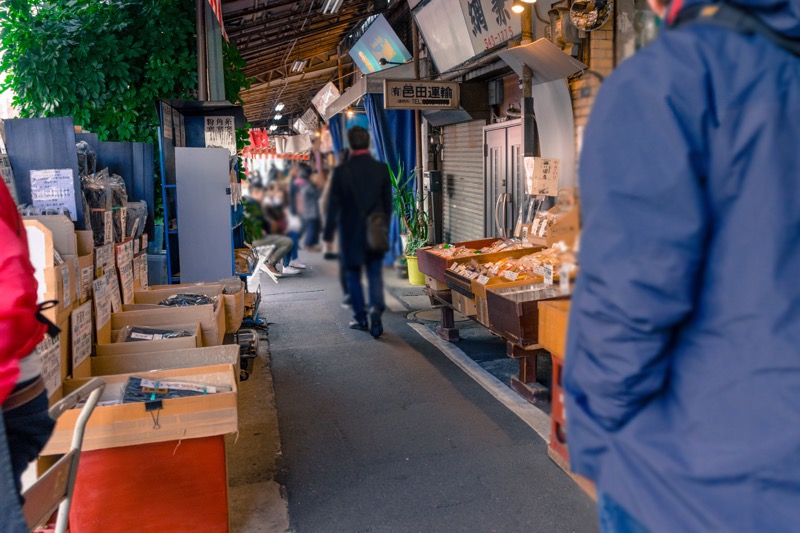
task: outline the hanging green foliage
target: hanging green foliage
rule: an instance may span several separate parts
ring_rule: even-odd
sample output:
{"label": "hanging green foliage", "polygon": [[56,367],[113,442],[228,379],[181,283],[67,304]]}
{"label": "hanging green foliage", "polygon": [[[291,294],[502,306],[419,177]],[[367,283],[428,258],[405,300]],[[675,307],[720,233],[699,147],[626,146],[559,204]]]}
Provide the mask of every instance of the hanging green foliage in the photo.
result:
{"label": "hanging green foliage", "polygon": [[194,2],[190,0],[116,0],[112,2],[98,2],[94,0],[57,0],[51,3],[26,0],[8,0],[0,5],[0,36],[4,47],[0,70],[8,74],[2,87],[14,93],[13,103],[24,117],[71,116],[77,124],[97,134],[101,140],[157,142],[155,102],[158,98],[191,98],[197,89]]}

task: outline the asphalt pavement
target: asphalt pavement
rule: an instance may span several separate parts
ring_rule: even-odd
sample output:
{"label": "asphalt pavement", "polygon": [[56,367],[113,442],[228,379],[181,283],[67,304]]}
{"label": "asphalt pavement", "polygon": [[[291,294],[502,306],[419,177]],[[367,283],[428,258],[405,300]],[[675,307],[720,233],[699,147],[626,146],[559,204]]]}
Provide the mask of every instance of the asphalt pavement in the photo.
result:
{"label": "asphalt pavement", "polygon": [[406,312],[388,312],[384,317],[385,335],[379,340],[348,328],[349,312],[342,308],[335,262],[324,262],[319,255],[305,255],[311,267],[304,275],[274,283],[262,275],[262,290],[269,329],[271,359],[292,530],[299,532],[451,532],[455,531],[596,532],[596,506],[548,456],[544,441],[528,426],[409,326]]}

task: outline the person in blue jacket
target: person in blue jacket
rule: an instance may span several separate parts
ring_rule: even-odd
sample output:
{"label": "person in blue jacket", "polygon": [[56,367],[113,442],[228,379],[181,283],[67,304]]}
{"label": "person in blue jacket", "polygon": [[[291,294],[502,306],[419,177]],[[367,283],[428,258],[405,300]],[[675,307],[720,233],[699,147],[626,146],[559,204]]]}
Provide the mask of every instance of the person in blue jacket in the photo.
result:
{"label": "person in blue jacket", "polygon": [[[759,31],[748,33],[697,20],[668,29],[654,42],[623,63],[603,84],[585,133],[580,169],[583,227],[580,255],[581,271],[573,297],[564,374],[568,443],[572,470],[597,482],[601,527],[606,531],[704,532],[709,531],[800,531],[800,58]],[[788,42],[800,40],[800,0],[737,0],[737,5]],[[663,6],[669,27],[700,2],[687,0]]]}

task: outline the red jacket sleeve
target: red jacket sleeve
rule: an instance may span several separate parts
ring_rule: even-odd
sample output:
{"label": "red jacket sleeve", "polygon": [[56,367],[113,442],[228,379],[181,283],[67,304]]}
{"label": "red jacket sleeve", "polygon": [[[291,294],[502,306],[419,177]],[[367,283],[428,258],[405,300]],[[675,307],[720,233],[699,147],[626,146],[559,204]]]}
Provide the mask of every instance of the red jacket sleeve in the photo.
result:
{"label": "red jacket sleeve", "polygon": [[0,184],[0,403],[2,403],[15,385],[19,370],[18,361],[30,353],[42,339],[47,327],[36,319],[37,309],[37,284],[29,258],[26,232],[12,199],[4,184]]}

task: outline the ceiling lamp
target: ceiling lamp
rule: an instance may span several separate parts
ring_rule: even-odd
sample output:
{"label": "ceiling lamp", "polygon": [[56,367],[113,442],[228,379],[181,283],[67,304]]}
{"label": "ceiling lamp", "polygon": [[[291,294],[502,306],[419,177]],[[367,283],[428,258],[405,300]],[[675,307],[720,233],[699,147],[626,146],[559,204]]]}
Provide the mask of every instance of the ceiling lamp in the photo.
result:
{"label": "ceiling lamp", "polygon": [[511,8],[511,10],[515,13],[519,14],[523,12],[524,10],[524,6],[517,2],[514,2],[514,3]]}
{"label": "ceiling lamp", "polygon": [[278,103],[275,108],[275,111],[278,112],[282,111],[284,109],[285,105],[282,103]]}
{"label": "ceiling lamp", "polygon": [[521,0],[525,3],[532,4],[536,2],[536,0]]}
{"label": "ceiling lamp", "polygon": [[333,14],[338,11],[342,4],[343,0],[324,0],[323,5],[321,11],[324,14]]}
{"label": "ceiling lamp", "polygon": [[305,60],[295,60],[292,65],[291,68],[291,72],[298,73],[302,72],[306,67],[307,61]]}
{"label": "ceiling lamp", "polygon": [[274,118],[277,122],[278,121],[282,119],[282,114],[278,113],[274,116]]}
{"label": "ceiling lamp", "polygon": [[278,126],[276,124],[272,124],[271,126],[270,124],[269,130],[273,132],[277,130]]}

